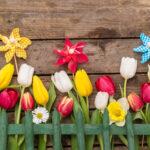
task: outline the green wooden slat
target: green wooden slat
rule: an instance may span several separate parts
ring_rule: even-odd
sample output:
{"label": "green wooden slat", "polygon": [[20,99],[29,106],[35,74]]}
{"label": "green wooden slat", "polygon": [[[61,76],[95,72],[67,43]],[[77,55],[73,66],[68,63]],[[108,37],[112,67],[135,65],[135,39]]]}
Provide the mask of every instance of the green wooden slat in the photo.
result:
{"label": "green wooden slat", "polygon": [[111,150],[110,137],[109,123],[109,119],[107,110],[105,109],[103,116],[103,136],[104,150]]}
{"label": "green wooden slat", "polygon": [[128,149],[131,150],[135,150],[135,146],[134,135],[133,127],[132,118],[130,112],[128,112],[126,122],[127,135],[128,143]]}
{"label": "green wooden slat", "polygon": [[33,126],[32,119],[32,115],[31,111],[29,111],[25,113],[25,118],[24,129],[25,133],[23,134],[25,134],[25,138],[26,150],[34,150],[34,141]]}
{"label": "green wooden slat", "polygon": [[85,142],[84,129],[84,125],[83,116],[81,111],[78,111],[76,115],[75,115],[76,129],[77,134],[76,132],[77,135],[78,147],[79,150],[85,150]]}
{"label": "green wooden slat", "polygon": [[0,114],[0,150],[7,150],[7,115],[5,110],[2,110]]}
{"label": "green wooden slat", "polygon": [[62,149],[61,146],[61,135],[60,120],[60,116],[56,109],[55,109],[53,113],[52,119],[53,123],[53,127],[54,135],[53,133],[54,141],[53,139],[54,143],[54,150],[61,150]]}

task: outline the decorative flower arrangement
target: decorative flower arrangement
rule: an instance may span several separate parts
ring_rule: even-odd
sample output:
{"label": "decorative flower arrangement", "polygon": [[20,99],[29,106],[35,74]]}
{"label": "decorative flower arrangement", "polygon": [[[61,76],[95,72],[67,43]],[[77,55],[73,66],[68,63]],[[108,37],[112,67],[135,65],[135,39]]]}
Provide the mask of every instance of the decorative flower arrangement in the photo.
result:
{"label": "decorative flower arrangement", "polygon": [[[63,96],[58,101],[55,106],[60,115],[62,120],[66,117],[71,117],[72,122],[75,122],[75,118],[78,112],[81,111],[84,118],[84,123],[91,124],[99,124],[102,122],[104,110],[107,110],[109,115],[109,124],[115,124],[116,126],[123,127],[126,122],[126,116],[129,111],[133,111],[135,116],[133,121],[140,118],[145,123],[150,123],[150,109],[149,105],[150,101],[150,83],[146,82],[141,85],[141,91],[140,96],[133,91],[127,96],[127,81],[135,76],[137,68],[137,60],[129,57],[122,57],[120,68],[120,73],[124,80],[123,89],[121,85],[120,86],[121,95],[119,99],[115,99],[116,88],[116,84],[110,76],[103,75],[98,77],[95,82],[95,86],[98,92],[96,93],[94,103],[96,108],[91,114],[89,108],[89,97],[93,91],[93,86],[90,78],[84,69],[78,69],[79,64],[88,62],[88,56],[82,51],[87,44],[84,42],[79,42],[73,45],[70,40],[66,37],[64,48],[61,50],[53,50],[59,57],[55,65],[63,65],[68,64],[68,70],[72,73],[72,77],[68,75],[66,71],[62,70],[54,73],[51,77],[49,89],[45,86],[41,78],[34,74],[34,67],[23,62],[18,69],[17,58],[15,57],[26,59],[27,55],[25,49],[32,43],[27,37],[21,37],[19,33],[19,28],[14,28],[9,38],[5,36],[0,35],[0,38],[5,45],[0,46],[0,51],[5,52],[5,56],[7,64],[1,68],[0,73],[0,108],[6,110],[15,109],[14,118],[16,124],[21,124],[24,120],[24,113],[32,110],[33,123],[38,124],[51,122],[51,109],[57,97],[55,89],[62,93]],[[12,149],[21,148],[24,142],[24,135],[16,135],[14,136],[10,136],[9,143]],[[38,146],[38,150],[46,150],[47,135],[39,135]],[[146,46],[149,44],[149,38],[142,34],[141,39],[143,43],[142,47],[135,49],[135,51],[142,52],[147,52]],[[86,135],[86,150],[92,150],[95,137]],[[12,76],[13,78],[15,67],[17,73],[17,84],[12,84]],[[72,148],[74,150],[77,145],[76,139],[73,135],[71,138]],[[101,135],[97,135],[101,149],[103,149],[103,143]],[[119,136],[123,143],[127,143],[125,136]],[[148,135],[147,139],[149,148],[150,148],[150,138]],[[149,66],[148,77],[150,81],[150,67]],[[15,66],[11,62],[14,57]],[[112,140],[112,135],[109,139]]]}

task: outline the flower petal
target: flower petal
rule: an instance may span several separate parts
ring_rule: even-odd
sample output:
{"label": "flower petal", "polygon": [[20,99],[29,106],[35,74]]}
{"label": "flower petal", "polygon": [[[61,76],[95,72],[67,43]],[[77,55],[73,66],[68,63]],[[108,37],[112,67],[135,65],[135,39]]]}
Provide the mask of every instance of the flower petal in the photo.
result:
{"label": "flower petal", "polygon": [[81,53],[83,49],[86,45],[86,42],[79,42],[75,44],[76,50],[80,51]]}
{"label": "flower petal", "polygon": [[67,63],[67,62],[66,58],[59,58],[55,64],[58,65],[63,65],[63,64]]}
{"label": "flower petal", "polygon": [[9,41],[9,39],[7,37],[0,34],[0,39],[3,43],[7,44]]}
{"label": "flower petal", "polygon": [[7,45],[3,45],[5,46],[0,46],[0,51],[2,51],[3,52],[8,50],[9,48],[9,46]]}
{"label": "flower petal", "polygon": [[32,41],[31,43],[31,40],[25,37],[21,37],[21,38],[18,43],[19,43],[19,47],[23,49],[24,49],[28,46],[31,45]]}
{"label": "flower petal", "polygon": [[16,56],[20,58],[26,59],[27,57],[26,51],[24,49],[18,48],[16,50]]}
{"label": "flower petal", "polygon": [[73,46],[71,45],[73,45],[68,37],[67,39],[66,37],[65,42],[64,48],[67,49],[71,47]]}
{"label": "flower petal", "polygon": [[116,122],[115,124],[120,127],[123,127],[125,124],[125,120],[124,120],[120,122]]}
{"label": "flower petal", "polygon": [[78,63],[81,63],[88,62],[88,58],[87,55],[83,54],[79,54],[77,57],[78,61]]}
{"label": "flower petal", "polygon": [[68,64],[68,69],[73,73],[75,73],[77,69],[77,63],[71,60]]}
{"label": "flower petal", "polygon": [[15,53],[15,49],[13,49],[9,50],[9,51],[5,53],[5,58],[7,63],[10,62],[13,57]]}
{"label": "flower petal", "polygon": [[12,34],[11,32],[10,38],[19,39],[20,38],[19,29],[20,28],[15,28],[12,30]]}

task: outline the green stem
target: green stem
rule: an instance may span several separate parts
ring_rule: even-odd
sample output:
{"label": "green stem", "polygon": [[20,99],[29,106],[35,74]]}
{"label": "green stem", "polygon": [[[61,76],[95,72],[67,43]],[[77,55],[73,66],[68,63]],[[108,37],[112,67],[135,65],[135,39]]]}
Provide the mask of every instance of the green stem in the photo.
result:
{"label": "green stem", "polygon": [[20,123],[21,109],[21,102],[25,89],[25,87],[22,87],[21,92],[21,94],[18,108],[17,115],[15,123],[18,124]]}
{"label": "green stem", "polygon": [[38,150],[46,150],[46,145],[47,141],[46,143],[47,139],[47,135],[39,135],[38,148]]}
{"label": "green stem", "polygon": [[125,79],[124,82],[124,91],[123,96],[126,97],[126,91],[127,83],[127,79]]}
{"label": "green stem", "polygon": [[145,122],[146,123],[148,123],[147,119],[145,115],[141,109],[140,111],[141,115]]}

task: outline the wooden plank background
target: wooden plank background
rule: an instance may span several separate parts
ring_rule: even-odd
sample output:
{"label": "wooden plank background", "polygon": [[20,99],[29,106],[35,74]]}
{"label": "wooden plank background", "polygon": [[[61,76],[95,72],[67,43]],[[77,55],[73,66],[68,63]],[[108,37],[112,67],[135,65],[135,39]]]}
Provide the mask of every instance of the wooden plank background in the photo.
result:
{"label": "wooden plank background", "polygon": [[[8,36],[11,31],[14,27],[19,27],[21,30],[21,35],[31,38],[33,43],[27,50],[28,55],[27,62],[28,63],[35,67],[36,73],[41,76],[44,83],[48,86],[51,74],[61,69],[67,70],[63,67],[55,67],[54,64],[56,57],[53,53],[53,48],[62,48],[66,36],[70,37],[73,42],[84,41],[88,43],[84,51],[88,54],[90,62],[87,64],[80,65],[80,68],[85,68],[92,80],[93,85],[99,75],[107,74],[112,76],[115,81],[117,86],[123,82],[123,80],[119,74],[120,59],[124,56],[129,56],[138,59],[138,67],[137,74],[134,79],[131,79],[128,84],[128,93],[132,91],[139,92],[139,87],[141,83],[147,81],[147,64],[141,65],[140,62],[140,56],[131,50],[141,44],[140,40],[138,38],[140,33],[143,32],[150,35],[150,0],[68,0],[70,1],[62,0],[23,0],[25,1],[17,0],[0,0],[0,33]],[[96,92],[95,88],[94,91],[90,98],[90,107],[92,111],[94,108],[94,99]],[[0,55],[0,68],[4,65],[5,61],[1,52]],[[119,89],[117,88],[116,98],[119,98]],[[67,145],[65,149],[69,150],[71,146]],[[19,60],[19,64],[23,62],[23,60]],[[94,150],[98,149],[97,145]],[[120,149],[119,145],[116,150]],[[49,147],[48,150],[53,149]],[[123,149],[127,148],[121,147]]]}

